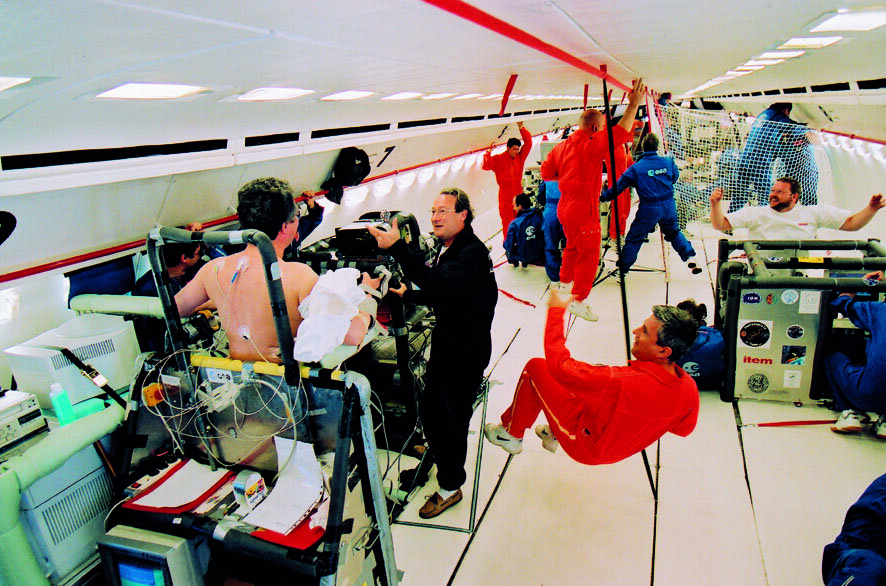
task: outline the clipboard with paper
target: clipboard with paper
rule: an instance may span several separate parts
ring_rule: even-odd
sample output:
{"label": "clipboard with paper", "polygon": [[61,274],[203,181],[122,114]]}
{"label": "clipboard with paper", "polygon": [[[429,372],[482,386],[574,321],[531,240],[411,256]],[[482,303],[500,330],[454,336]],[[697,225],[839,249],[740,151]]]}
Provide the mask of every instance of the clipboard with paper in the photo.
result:
{"label": "clipboard with paper", "polygon": [[275,441],[280,469],[274,487],[265,499],[242,519],[245,523],[286,535],[301,522],[317,507],[323,496],[323,475],[312,444],[276,437]]}

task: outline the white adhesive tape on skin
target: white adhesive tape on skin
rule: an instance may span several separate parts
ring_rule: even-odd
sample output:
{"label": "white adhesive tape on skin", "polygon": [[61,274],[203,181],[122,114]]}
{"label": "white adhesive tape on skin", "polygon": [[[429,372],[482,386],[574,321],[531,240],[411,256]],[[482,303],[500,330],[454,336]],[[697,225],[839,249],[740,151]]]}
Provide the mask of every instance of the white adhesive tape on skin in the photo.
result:
{"label": "white adhesive tape on skin", "polygon": [[235,478],[233,486],[235,498],[239,505],[249,511],[253,510],[264,498],[267,493],[266,487],[263,478],[256,472],[246,470],[240,472]]}

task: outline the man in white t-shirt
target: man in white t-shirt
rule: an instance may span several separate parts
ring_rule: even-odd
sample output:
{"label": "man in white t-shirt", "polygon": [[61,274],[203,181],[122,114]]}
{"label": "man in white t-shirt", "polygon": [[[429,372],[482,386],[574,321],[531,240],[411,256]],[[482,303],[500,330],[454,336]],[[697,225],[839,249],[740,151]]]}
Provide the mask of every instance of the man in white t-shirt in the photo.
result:
{"label": "man in white t-shirt", "polygon": [[724,231],[745,228],[749,229],[748,240],[816,240],[818,228],[828,228],[846,231],[856,231],[868,224],[878,210],[886,206],[886,202],[882,194],[873,195],[867,205],[856,213],[827,205],[804,206],[798,203],[800,196],[799,182],[789,177],[782,177],[770,188],[769,206],[748,206],[728,214],[724,214],[720,205],[723,195],[723,189],[715,189],[710,198],[711,206],[711,223],[716,230]]}

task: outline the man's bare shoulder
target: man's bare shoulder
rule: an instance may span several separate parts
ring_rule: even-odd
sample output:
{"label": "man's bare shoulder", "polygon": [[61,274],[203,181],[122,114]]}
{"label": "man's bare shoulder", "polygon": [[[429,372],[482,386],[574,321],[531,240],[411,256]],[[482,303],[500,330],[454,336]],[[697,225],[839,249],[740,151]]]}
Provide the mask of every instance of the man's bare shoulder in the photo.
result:
{"label": "man's bare shoulder", "polygon": [[208,261],[198,270],[195,276],[195,280],[205,280],[210,275],[218,272],[226,260],[233,257],[224,257],[215,258]]}
{"label": "man's bare shoulder", "polygon": [[284,280],[284,287],[288,290],[294,290],[299,292],[299,298],[302,299],[308,295],[319,278],[316,272],[309,266],[299,262],[294,262],[282,261],[280,265],[281,274]]}
{"label": "man's bare shoulder", "polygon": [[304,263],[291,261],[281,261],[281,271],[282,271],[289,275],[306,278],[311,276],[315,279],[319,277],[314,270]]}

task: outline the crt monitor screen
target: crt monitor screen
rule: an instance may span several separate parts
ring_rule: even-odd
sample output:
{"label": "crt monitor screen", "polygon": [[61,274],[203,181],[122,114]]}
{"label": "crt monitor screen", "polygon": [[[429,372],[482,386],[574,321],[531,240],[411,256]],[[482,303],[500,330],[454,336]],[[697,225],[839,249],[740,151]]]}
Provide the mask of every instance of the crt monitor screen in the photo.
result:
{"label": "crt monitor screen", "polygon": [[192,542],[177,536],[169,535],[127,526],[117,525],[97,541],[104,574],[108,584],[115,586],[202,586],[205,564],[201,563]]}

